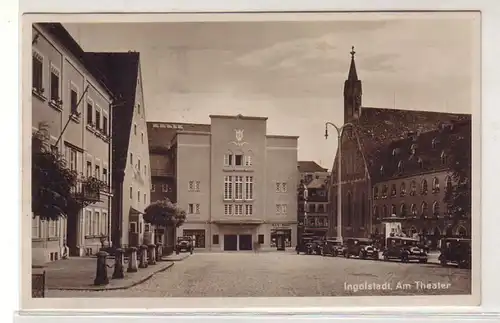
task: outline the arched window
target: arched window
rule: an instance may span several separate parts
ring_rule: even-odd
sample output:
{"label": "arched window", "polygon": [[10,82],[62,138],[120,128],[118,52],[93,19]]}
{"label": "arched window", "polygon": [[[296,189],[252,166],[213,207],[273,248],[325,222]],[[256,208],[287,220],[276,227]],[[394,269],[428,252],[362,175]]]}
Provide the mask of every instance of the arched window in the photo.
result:
{"label": "arched window", "polygon": [[416,180],[412,180],[410,184],[410,195],[412,196],[416,195],[416,191],[417,185],[415,181]]}
{"label": "arched window", "polygon": [[439,180],[436,176],[435,178],[434,176],[432,184],[432,189],[433,193],[438,193],[440,191],[440,187]]}
{"label": "arched window", "polygon": [[422,217],[427,217],[428,215],[428,206],[426,202],[424,202],[426,201],[422,202],[421,207],[421,211]]}
{"label": "arched window", "polygon": [[395,197],[397,193],[396,188],[396,184],[392,184],[391,187],[391,197]]}
{"label": "arched window", "polygon": [[374,199],[378,199],[378,187],[376,186],[374,186],[373,191],[373,195]]}
{"label": "arched window", "polygon": [[392,156],[394,156],[394,157],[398,155],[399,151],[399,149],[398,148],[394,148],[392,151]]}
{"label": "arched window", "polygon": [[416,216],[417,214],[417,209],[416,204],[411,204],[411,208],[410,213],[411,211],[412,216]]}
{"label": "arched window", "polygon": [[365,200],[366,196],[364,192],[362,193],[361,206],[361,227],[365,227],[365,222],[366,216],[365,211],[366,213],[366,204]]}
{"label": "arched window", "polygon": [[378,209],[378,208],[379,207],[375,206],[373,208],[373,216],[376,220],[377,219],[379,218]]}
{"label": "arched window", "polygon": [[347,195],[347,226],[351,226],[352,216],[352,197],[351,192],[348,192]]}
{"label": "arched window", "polygon": [[441,163],[442,165],[446,165],[447,163],[447,156],[445,152],[446,151],[442,151],[441,156]]}
{"label": "arched window", "polygon": [[432,208],[433,210],[433,215],[435,216],[439,216],[440,212],[440,205],[438,201],[435,201],[433,204]]}
{"label": "arched window", "polygon": [[382,212],[381,216],[385,218],[386,217],[388,216],[388,210],[386,205],[383,205],[382,208]]}
{"label": "arched window", "polygon": [[451,191],[452,187],[452,180],[450,176],[446,176],[445,182],[446,184],[446,191],[449,192]]}
{"label": "arched window", "polygon": [[402,182],[400,188],[400,196],[402,197],[406,195],[406,187],[405,182]]}
{"label": "arched window", "polygon": [[404,165],[403,161],[399,161],[398,166],[398,171],[399,173],[403,173],[404,171]]}
{"label": "arched window", "polygon": [[397,213],[396,209],[396,205],[393,204],[391,207],[391,216],[396,215]]}
{"label": "arched window", "polygon": [[421,183],[421,193],[422,195],[426,195],[428,191],[428,184],[426,179],[423,179]]}
{"label": "arched window", "polygon": [[401,204],[400,209],[400,213],[401,217],[406,217],[407,215],[407,209],[406,204],[402,203],[404,204]]}

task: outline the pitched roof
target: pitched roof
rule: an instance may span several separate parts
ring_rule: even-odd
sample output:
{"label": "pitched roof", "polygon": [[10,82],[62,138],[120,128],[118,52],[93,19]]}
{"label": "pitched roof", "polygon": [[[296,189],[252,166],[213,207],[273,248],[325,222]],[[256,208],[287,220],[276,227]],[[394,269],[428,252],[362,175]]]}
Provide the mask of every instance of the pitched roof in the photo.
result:
{"label": "pitched roof", "polygon": [[170,148],[173,140],[178,131],[210,132],[210,124],[181,123],[175,122],[147,122],[148,140],[149,147],[151,152],[158,151],[163,151]]}
{"label": "pitched roof", "polygon": [[315,162],[313,161],[298,161],[298,169],[300,173],[307,173],[322,172],[326,172],[329,170],[322,167]]}
{"label": "pitched roof", "polygon": [[110,122],[112,125],[112,147],[113,151],[112,162],[113,174],[118,176],[122,173],[126,166],[127,156],[130,136],[135,105],[136,88],[138,83],[140,55],[136,52],[102,53],[94,53],[90,52],[85,54],[85,59],[101,71],[104,75],[104,81],[113,92],[118,99],[118,105],[113,107]]}

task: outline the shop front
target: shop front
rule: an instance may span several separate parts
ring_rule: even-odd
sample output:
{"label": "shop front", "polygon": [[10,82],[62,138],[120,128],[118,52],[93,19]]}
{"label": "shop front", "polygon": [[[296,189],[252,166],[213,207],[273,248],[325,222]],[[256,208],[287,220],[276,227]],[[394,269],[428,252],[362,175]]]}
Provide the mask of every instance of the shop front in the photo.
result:
{"label": "shop front", "polygon": [[219,249],[223,251],[250,251],[254,249],[254,244],[259,240],[259,228],[261,225],[262,221],[254,221],[250,220],[242,221],[236,221],[223,220],[214,222],[212,242],[216,241],[218,244],[212,244],[212,248]]}
{"label": "shop front", "polygon": [[292,229],[290,226],[283,224],[272,224],[272,226],[270,234],[270,246],[274,248],[275,247],[277,247],[278,243],[280,243],[279,239],[283,242],[285,247],[288,248],[292,246]]}

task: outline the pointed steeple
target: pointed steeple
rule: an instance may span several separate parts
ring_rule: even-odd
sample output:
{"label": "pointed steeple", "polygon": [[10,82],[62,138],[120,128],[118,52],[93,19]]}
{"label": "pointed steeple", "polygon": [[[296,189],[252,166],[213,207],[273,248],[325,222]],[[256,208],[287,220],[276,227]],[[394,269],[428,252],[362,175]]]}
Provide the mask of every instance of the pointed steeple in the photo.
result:
{"label": "pointed steeple", "polygon": [[351,55],[351,60],[349,72],[348,76],[348,80],[351,81],[357,81],[358,79],[355,63],[354,56],[356,52],[354,50],[354,46],[352,46],[352,49],[350,53]]}

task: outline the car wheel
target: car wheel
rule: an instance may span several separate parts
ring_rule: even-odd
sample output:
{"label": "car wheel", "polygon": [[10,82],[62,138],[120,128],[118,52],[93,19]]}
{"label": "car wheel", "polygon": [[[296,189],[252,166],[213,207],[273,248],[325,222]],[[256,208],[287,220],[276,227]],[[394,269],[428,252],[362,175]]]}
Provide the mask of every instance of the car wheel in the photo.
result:
{"label": "car wheel", "polygon": [[333,251],[335,252],[332,252],[332,257],[337,257],[338,256],[338,252],[337,251]]}
{"label": "car wheel", "polygon": [[379,259],[379,255],[378,252],[375,252],[373,257],[376,261],[377,260]]}
{"label": "car wheel", "polygon": [[388,261],[389,259],[388,255],[384,253],[383,256],[384,261]]}
{"label": "car wheel", "polygon": [[441,267],[442,266],[446,266],[447,265],[447,261],[442,259],[443,260],[440,260]]}
{"label": "car wheel", "polygon": [[408,260],[407,255],[403,254],[401,257],[401,262],[405,263],[409,261]]}
{"label": "car wheel", "polygon": [[360,251],[358,255],[360,259],[364,259],[365,257],[365,255],[363,251]]}
{"label": "car wheel", "polygon": [[193,254],[193,249],[191,249],[190,252],[190,254]]}
{"label": "car wheel", "polygon": [[177,250],[176,253],[176,255],[179,255],[180,251]]}
{"label": "car wheel", "polygon": [[427,259],[422,259],[418,261],[420,262],[418,263],[427,263]]}
{"label": "car wheel", "polygon": [[458,267],[462,269],[464,269],[468,267],[467,261],[465,260],[460,260],[458,263]]}
{"label": "car wheel", "polygon": [[300,251],[298,250],[296,251],[297,255],[300,254]]}

